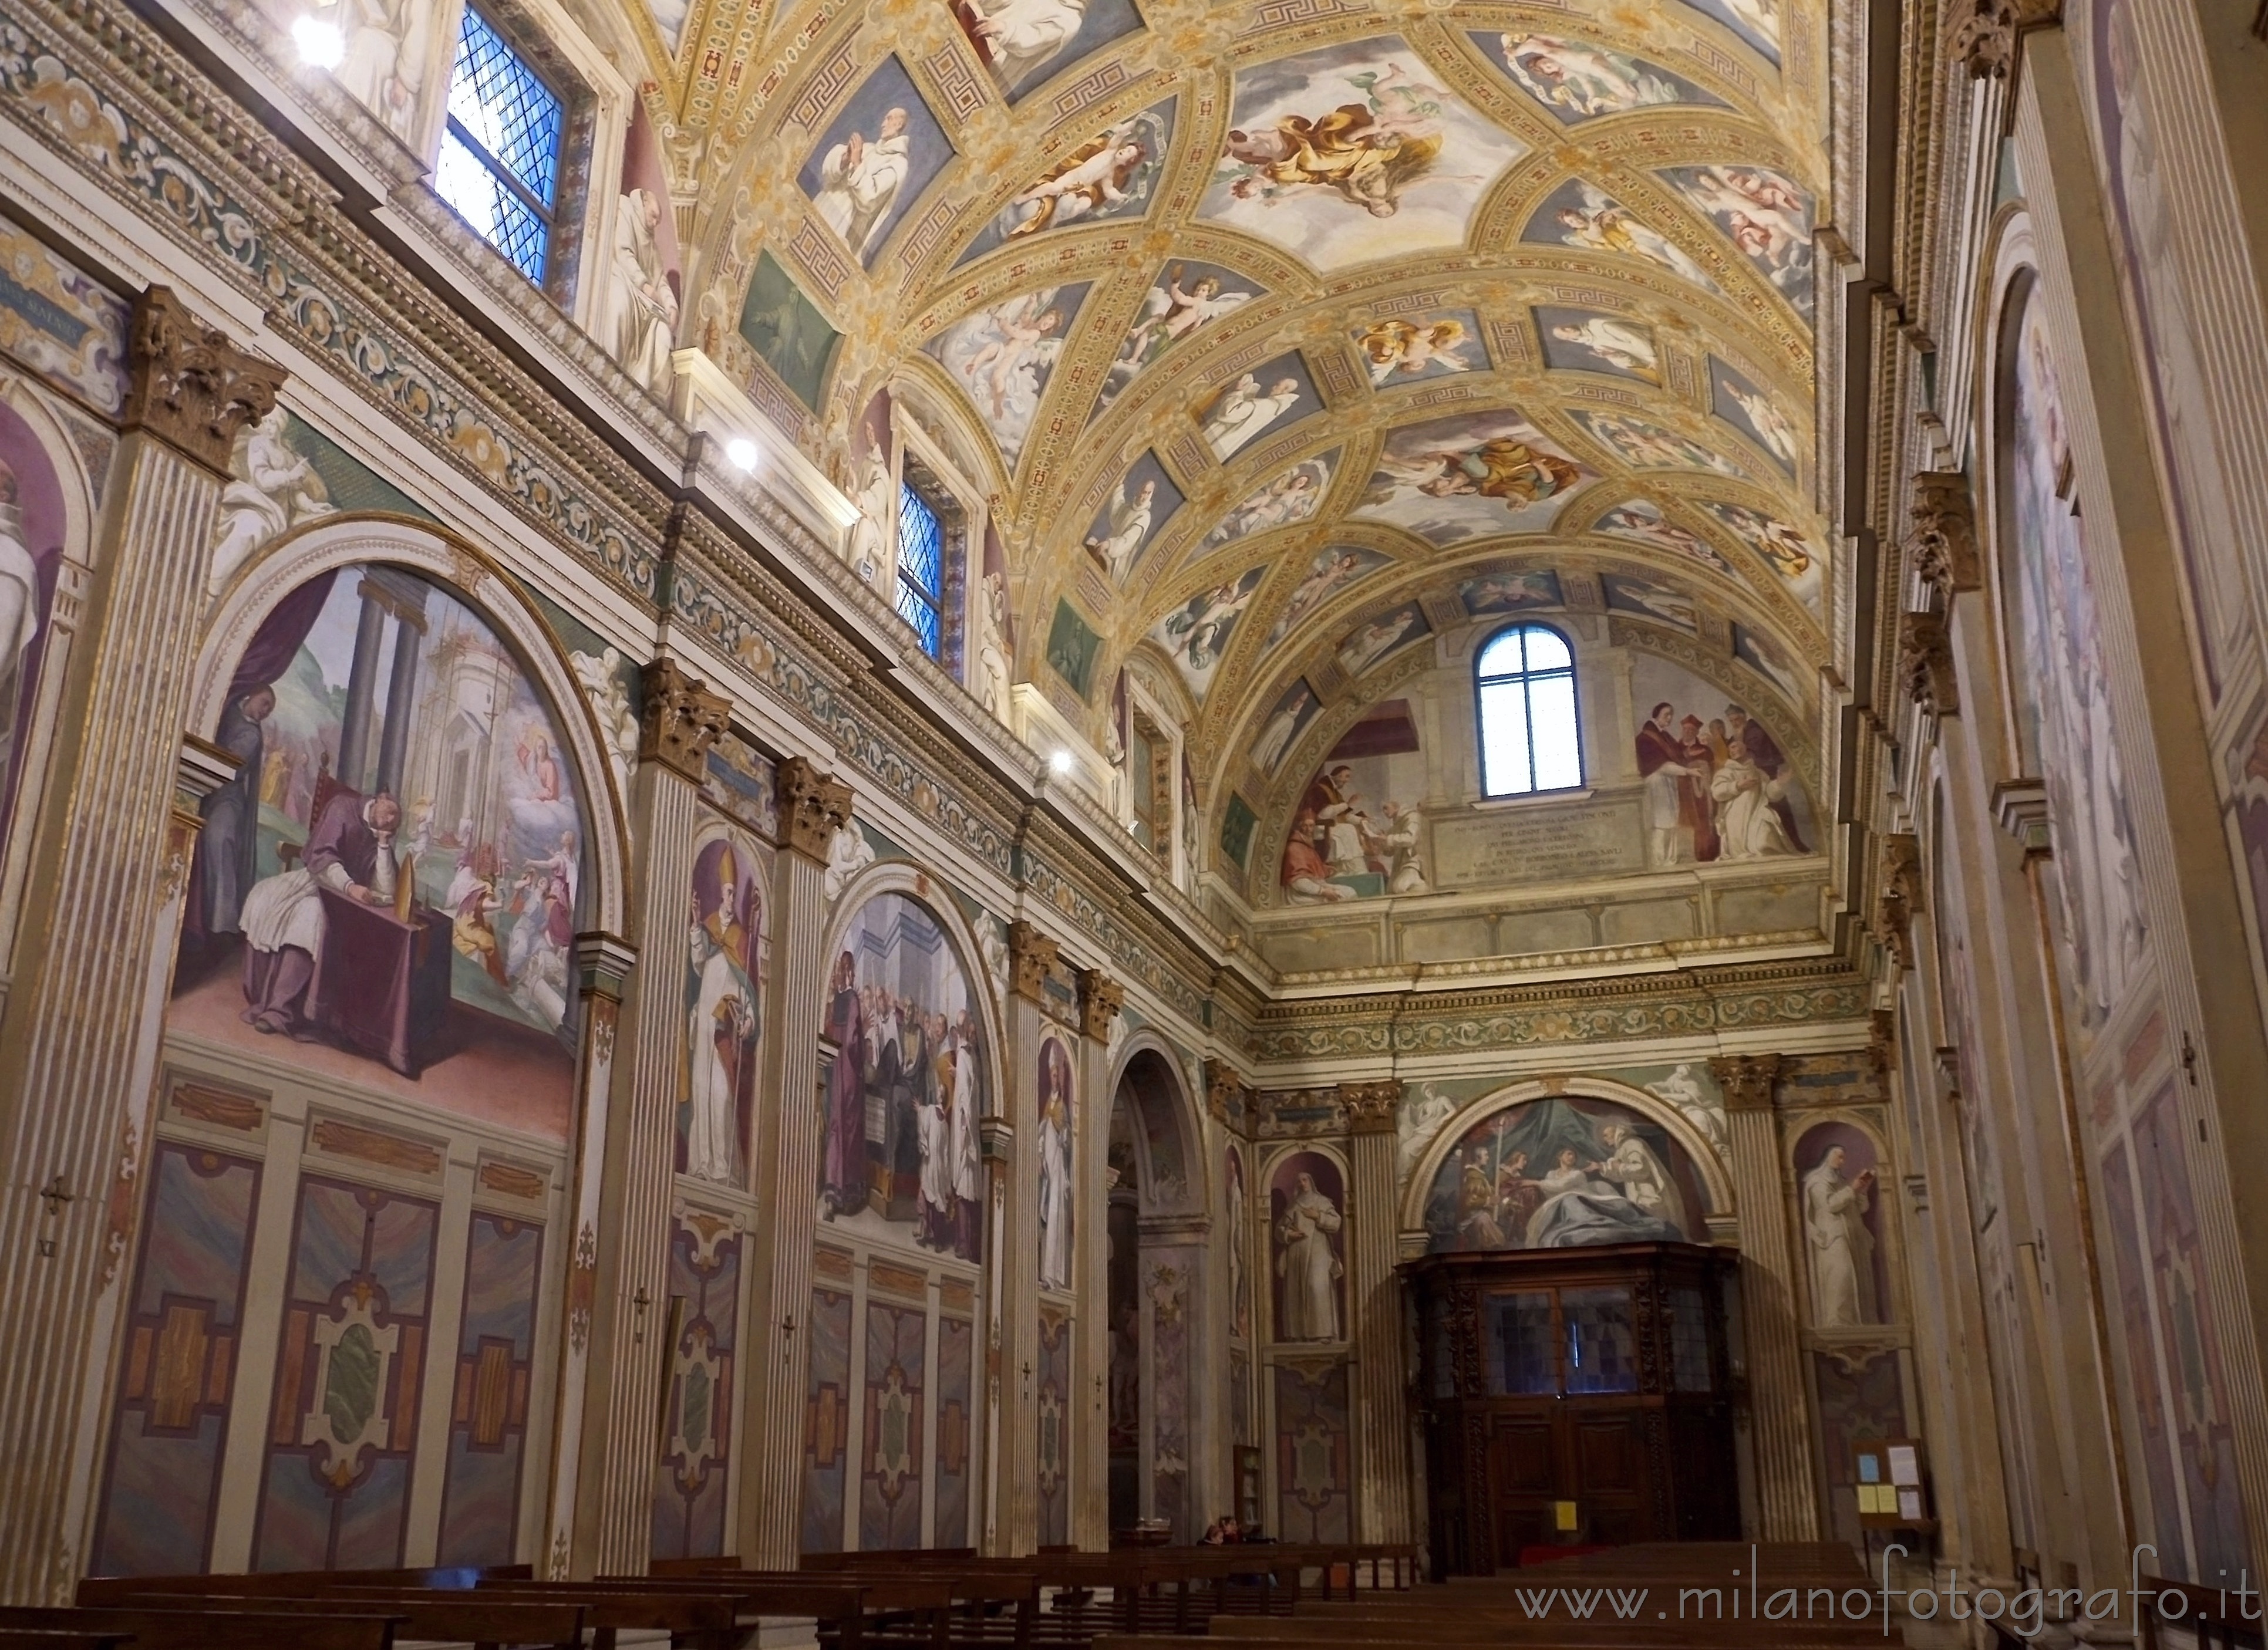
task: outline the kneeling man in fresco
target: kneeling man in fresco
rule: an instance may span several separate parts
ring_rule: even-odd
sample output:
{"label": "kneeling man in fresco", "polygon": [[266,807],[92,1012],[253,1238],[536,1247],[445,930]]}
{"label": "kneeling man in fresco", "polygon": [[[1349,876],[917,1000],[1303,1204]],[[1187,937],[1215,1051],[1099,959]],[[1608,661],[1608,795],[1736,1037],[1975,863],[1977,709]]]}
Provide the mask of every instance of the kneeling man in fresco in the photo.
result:
{"label": "kneeling man in fresco", "polygon": [[305,999],[323,948],[327,921],[319,887],[371,905],[390,907],[395,903],[397,867],[393,844],[401,814],[397,800],[384,792],[367,798],[342,787],[328,799],[306,843],[299,865],[258,881],[244,901],[241,921],[247,944],[245,992],[250,1005],[241,1017],[263,1033],[309,1036]]}

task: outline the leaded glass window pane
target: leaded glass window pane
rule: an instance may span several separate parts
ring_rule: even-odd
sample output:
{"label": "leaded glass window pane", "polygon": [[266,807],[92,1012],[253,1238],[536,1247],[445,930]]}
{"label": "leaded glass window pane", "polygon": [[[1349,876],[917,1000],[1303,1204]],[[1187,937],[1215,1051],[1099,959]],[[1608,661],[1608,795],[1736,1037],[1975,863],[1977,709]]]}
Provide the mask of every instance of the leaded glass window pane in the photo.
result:
{"label": "leaded glass window pane", "polygon": [[1675,1391],[1707,1393],[1712,1387],[1705,1306],[1701,1290],[1690,1286],[1673,1286],[1668,1292],[1672,1381]]}
{"label": "leaded glass window pane", "polygon": [[1496,1396],[1552,1393],[1559,1389],[1553,1341],[1551,1297],[1548,1290],[1493,1293],[1484,1300],[1484,1337],[1489,1392]]}
{"label": "leaded glass window pane", "polygon": [[941,612],[944,565],[944,534],[939,515],[913,487],[902,485],[897,520],[898,541],[896,609],[916,630],[924,652],[934,657],[940,656],[944,639]]}
{"label": "leaded glass window pane", "polygon": [[435,175],[436,192],[534,282],[544,279],[560,173],[565,106],[561,99],[477,10],[468,5],[464,11],[448,96],[448,114]]}
{"label": "leaded glass window pane", "polygon": [[1618,1286],[1562,1290],[1560,1299],[1565,1330],[1567,1373],[1565,1390],[1572,1394],[1628,1392],[1636,1389],[1635,1340],[1630,1291]]}

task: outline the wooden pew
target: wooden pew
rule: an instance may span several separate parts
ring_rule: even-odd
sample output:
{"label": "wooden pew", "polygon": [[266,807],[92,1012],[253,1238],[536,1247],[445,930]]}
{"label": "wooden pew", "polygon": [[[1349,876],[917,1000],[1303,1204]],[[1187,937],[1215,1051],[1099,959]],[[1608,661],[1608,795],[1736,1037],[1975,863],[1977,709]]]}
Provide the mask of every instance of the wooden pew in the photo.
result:
{"label": "wooden pew", "polygon": [[397,1618],[379,1614],[264,1612],[254,1614],[190,1609],[71,1606],[0,1606],[0,1628],[130,1638],[137,1650],[392,1650]]}
{"label": "wooden pew", "polygon": [[502,1646],[541,1646],[544,1650],[581,1650],[585,1615],[581,1605],[505,1602],[492,1595],[458,1590],[342,1587],[303,1599],[276,1596],[136,1591],[103,1602],[122,1608],[182,1609],[250,1616],[304,1613],[309,1603],[326,1602],[395,1619],[397,1639],[473,1644],[476,1650],[502,1650]]}

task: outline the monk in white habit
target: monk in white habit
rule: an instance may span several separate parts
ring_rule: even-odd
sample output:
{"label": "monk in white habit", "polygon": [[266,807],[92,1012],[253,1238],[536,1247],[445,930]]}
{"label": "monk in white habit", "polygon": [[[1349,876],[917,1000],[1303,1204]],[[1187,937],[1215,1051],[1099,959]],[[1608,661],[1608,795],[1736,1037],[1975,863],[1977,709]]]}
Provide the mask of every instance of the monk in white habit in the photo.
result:
{"label": "monk in white habit", "polygon": [[1336,1282],[1344,1271],[1332,1247],[1331,1235],[1342,1230],[1343,1216],[1336,1204],[1316,1188],[1311,1174],[1302,1173],[1297,1176],[1296,1190],[1276,1229],[1279,1248],[1276,1267],[1282,1282],[1282,1338],[1292,1341],[1336,1341],[1340,1336]]}
{"label": "monk in white habit", "polygon": [[1836,1144],[1802,1181],[1802,1209],[1811,1255],[1815,1328],[1875,1323],[1881,1321],[1875,1287],[1873,1235],[1866,1225],[1875,1175],[1870,1168],[1848,1180],[1844,1176],[1845,1149]]}

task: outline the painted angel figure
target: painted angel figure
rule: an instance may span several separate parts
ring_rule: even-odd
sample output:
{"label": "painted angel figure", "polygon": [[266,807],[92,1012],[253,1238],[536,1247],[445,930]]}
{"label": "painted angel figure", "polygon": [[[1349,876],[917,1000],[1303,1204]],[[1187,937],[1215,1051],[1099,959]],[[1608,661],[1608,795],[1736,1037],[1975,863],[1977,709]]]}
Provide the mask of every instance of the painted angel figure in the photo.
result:
{"label": "painted angel figure", "polygon": [[1388,453],[1380,461],[1381,472],[1415,490],[1437,497],[1476,495],[1498,498],[1516,510],[1566,491],[1581,479],[1577,465],[1512,436],[1503,436],[1462,449],[1439,449],[1401,458]]}
{"label": "painted angel figure", "polygon": [[1440,120],[1447,99],[1439,88],[1409,79],[1397,63],[1383,70],[1348,77],[1366,101],[1344,104],[1318,116],[1282,114],[1268,130],[1229,132],[1224,158],[1244,168],[1229,188],[1239,199],[1270,201],[1304,188],[1323,189],[1378,217],[1395,215],[1403,193],[1431,173],[1446,142]]}
{"label": "painted angel figure", "polygon": [[1413,379],[1432,370],[1443,372],[1470,371],[1474,363],[1462,351],[1471,337],[1462,321],[1454,317],[1445,317],[1422,325],[1402,320],[1373,321],[1356,340],[1366,361],[1373,386],[1381,386],[1397,374]]}
{"label": "painted angel figure", "polygon": [[1638,258],[1669,270],[1712,292],[1721,290],[1686,251],[1634,217],[1629,210],[1587,182],[1580,186],[1579,203],[1561,207],[1555,214],[1562,245]]}
{"label": "painted angel figure", "polygon": [[1079,148],[1046,175],[1012,198],[1010,207],[1027,210],[1008,233],[1010,239],[1033,235],[1049,228],[1066,225],[1126,202],[1128,187],[1148,158],[1148,151],[1121,127]]}
{"label": "painted angel figure", "polygon": [[1762,441],[1778,457],[1793,468],[1798,461],[1797,436],[1793,426],[1765,394],[1746,390],[1729,379],[1719,379],[1719,387],[1742,411]]}
{"label": "painted angel figure", "polygon": [[1009,398],[1019,395],[1018,376],[1029,368],[1031,381],[1026,388],[1035,400],[1042,376],[1050,368],[1064,346],[1058,335],[1064,321],[1062,311],[1052,304],[1057,289],[1049,288],[998,306],[987,313],[994,335],[968,356],[961,369],[974,394],[983,385],[983,399],[995,424],[1007,417]]}

